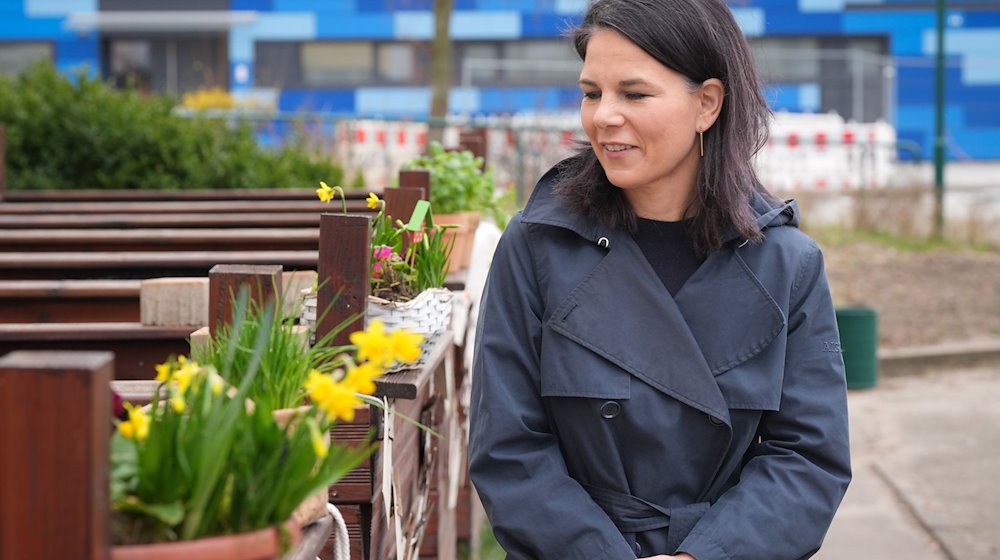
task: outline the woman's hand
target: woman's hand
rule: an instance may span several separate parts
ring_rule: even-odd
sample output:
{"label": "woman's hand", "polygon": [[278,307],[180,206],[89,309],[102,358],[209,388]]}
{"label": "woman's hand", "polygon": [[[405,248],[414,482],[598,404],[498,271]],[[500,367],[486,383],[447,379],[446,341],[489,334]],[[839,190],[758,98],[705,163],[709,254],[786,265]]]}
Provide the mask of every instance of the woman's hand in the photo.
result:
{"label": "woman's hand", "polygon": [[659,555],[651,557],[644,557],[638,560],[664,560],[668,559],[681,560],[698,560],[689,554],[685,553],[679,553],[681,554],[670,556],[672,555]]}

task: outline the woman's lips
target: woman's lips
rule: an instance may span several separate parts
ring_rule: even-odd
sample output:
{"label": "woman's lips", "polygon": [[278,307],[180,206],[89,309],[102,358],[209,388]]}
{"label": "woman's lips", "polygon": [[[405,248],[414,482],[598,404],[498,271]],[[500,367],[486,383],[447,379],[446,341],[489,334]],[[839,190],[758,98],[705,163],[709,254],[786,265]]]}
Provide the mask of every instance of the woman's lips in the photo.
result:
{"label": "woman's lips", "polygon": [[601,145],[606,156],[613,158],[622,157],[636,149],[635,146],[626,144],[610,143],[603,143]]}

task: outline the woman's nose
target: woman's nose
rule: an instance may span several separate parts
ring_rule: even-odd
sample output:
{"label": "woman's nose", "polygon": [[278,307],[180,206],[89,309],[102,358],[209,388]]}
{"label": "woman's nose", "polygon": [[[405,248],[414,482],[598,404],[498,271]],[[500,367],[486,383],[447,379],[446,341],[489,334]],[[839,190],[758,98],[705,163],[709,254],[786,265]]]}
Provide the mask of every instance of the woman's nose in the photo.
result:
{"label": "woman's nose", "polygon": [[606,98],[602,98],[593,116],[595,126],[602,128],[621,126],[624,124],[624,117],[619,109],[618,104],[614,101]]}

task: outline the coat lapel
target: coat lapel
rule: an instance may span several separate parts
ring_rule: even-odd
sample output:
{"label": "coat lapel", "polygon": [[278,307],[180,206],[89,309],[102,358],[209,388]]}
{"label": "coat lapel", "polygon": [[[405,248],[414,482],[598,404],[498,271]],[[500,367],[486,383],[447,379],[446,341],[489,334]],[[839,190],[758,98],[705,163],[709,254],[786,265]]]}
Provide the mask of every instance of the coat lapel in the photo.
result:
{"label": "coat lapel", "polygon": [[713,375],[718,375],[733,368],[755,356],[770,344],[786,325],[785,318],[778,305],[740,256],[738,251],[724,247],[705,261],[677,294],[676,302]]}
{"label": "coat lapel", "polygon": [[553,313],[550,324],[555,331],[589,348],[655,388],[695,408],[729,423],[729,408],[715,377],[750,359],[769,345],[785,326],[785,319],[777,304],[735,250],[723,248],[706,260],[678,293],[675,300],[664,287],[631,237],[626,234],[616,234],[610,242],[608,253],[587,278],[578,285]]}
{"label": "coat lapel", "polygon": [[645,269],[636,266],[637,262],[645,264],[645,259],[638,247],[627,234],[615,234],[611,240],[608,253],[586,279],[582,281],[551,315],[550,325],[553,330],[585,346],[657,389],[695,408],[729,423],[728,406],[697,343],[677,305],[647,264]]}

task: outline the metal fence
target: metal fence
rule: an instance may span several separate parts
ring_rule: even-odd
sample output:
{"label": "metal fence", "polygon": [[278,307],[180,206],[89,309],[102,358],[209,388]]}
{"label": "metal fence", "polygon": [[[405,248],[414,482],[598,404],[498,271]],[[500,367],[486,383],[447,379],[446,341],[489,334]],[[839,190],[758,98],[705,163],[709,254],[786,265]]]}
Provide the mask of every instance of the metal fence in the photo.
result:
{"label": "metal fence", "polygon": [[[895,130],[887,122],[855,123],[834,114],[810,114],[777,112],[771,125],[770,140],[754,161],[758,174],[765,185],[776,191],[879,188],[891,185],[901,178],[895,173],[897,145]],[[403,163],[423,153],[426,149],[428,124],[422,120],[350,119],[323,114],[303,115],[262,114],[241,119],[251,119],[262,144],[281,145],[295,138],[316,154],[335,160],[345,168],[345,186],[360,183],[366,186],[383,187],[392,185]],[[472,129],[484,131],[486,139],[485,159],[494,169],[499,191],[514,189],[522,202],[538,178],[554,164],[571,154],[586,139],[577,114],[521,114],[449,120],[442,141],[446,148],[459,146],[461,131]]]}

